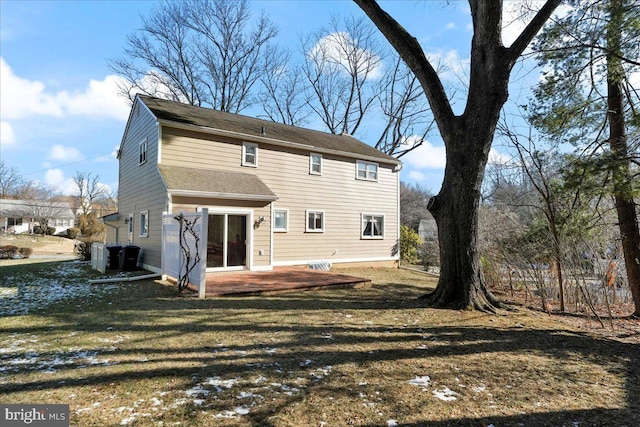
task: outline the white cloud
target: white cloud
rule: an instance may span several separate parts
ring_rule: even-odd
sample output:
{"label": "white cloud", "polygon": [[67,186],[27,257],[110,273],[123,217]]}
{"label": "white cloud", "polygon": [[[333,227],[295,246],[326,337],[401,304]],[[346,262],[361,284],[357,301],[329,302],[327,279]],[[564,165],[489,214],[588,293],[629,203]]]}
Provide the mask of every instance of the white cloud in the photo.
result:
{"label": "white cloud", "polygon": [[5,145],[14,144],[16,141],[15,134],[12,127],[10,123],[4,121],[0,121],[0,143]]}
{"label": "white cloud", "polygon": [[409,178],[417,182],[425,181],[427,178],[427,176],[423,173],[422,172],[413,170],[409,172]]}
{"label": "white cloud", "polygon": [[45,174],[45,183],[53,187],[62,193],[66,195],[70,195],[74,193],[74,181],[70,178],[66,178],[62,170],[58,169],[49,169]]}
{"label": "white cloud", "polygon": [[636,72],[630,74],[628,80],[632,87],[636,89],[640,89],[640,71],[636,71]]}
{"label": "white cloud", "polygon": [[333,66],[346,73],[353,66],[350,62],[350,58],[358,58],[357,63],[357,69],[358,73],[364,74],[368,77],[374,79],[380,78],[383,74],[383,67],[381,58],[372,52],[364,49],[358,46],[358,42],[352,38],[350,34],[346,32],[334,32],[320,39],[318,43],[314,46],[308,54],[309,59],[314,62],[326,66]]}
{"label": "white cloud", "polygon": [[50,160],[56,160],[68,162],[72,162],[82,160],[84,159],[84,157],[79,150],[74,147],[68,147],[60,145],[54,145],[50,151],[47,158]]}
{"label": "white cloud", "polygon": [[470,58],[461,58],[456,50],[450,50],[448,51],[435,51],[426,53],[427,58],[433,63],[438,71],[442,81],[461,82],[468,86],[468,79],[470,64]]}
{"label": "white cloud", "polygon": [[499,152],[493,148],[491,148],[489,154],[488,164],[509,164],[513,161],[513,157],[509,155],[502,153]]}
{"label": "white cloud", "polygon": [[48,91],[45,84],[39,81],[22,78],[16,75],[4,59],[0,57],[0,102],[3,107],[3,119],[19,119],[26,118],[36,115],[44,115],[57,117],[74,116],[108,117],[123,121],[127,120],[129,109],[128,101],[122,97],[118,95],[118,82],[122,79],[114,75],[108,75],[102,80],[90,80],[86,89],[77,92],[61,91],[56,93]]}
{"label": "white cloud", "polygon": [[4,59],[0,57],[0,102],[4,119],[16,119],[34,115],[47,115],[59,117],[63,115],[62,107],[59,101],[55,96],[45,93],[45,85],[41,82],[21,78],[15,75]]}
{"label": "white cloud", "polygon": [[444,169],[446,162],[446,152],[444,146],[433,146],[430,142],[425,140],[422,145],[410,152],[401,159],[406,163],[416,169]]}
{"label": "white cloud", "polygon": [[457,28],[457,25],[455,23],[451,22],[447,24],[445,28],[449,30],[452,30]]}

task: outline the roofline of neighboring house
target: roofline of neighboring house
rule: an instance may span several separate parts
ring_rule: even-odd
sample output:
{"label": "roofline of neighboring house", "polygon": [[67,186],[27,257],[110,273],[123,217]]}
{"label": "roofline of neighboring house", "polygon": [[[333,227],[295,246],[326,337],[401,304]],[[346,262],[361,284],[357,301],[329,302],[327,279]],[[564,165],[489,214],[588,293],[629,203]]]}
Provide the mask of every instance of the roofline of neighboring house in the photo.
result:
{"label": "roofline of neighboring house", "polygon": [[278,200],[278,196],[273,196],[250,194],[221,193],[215,193],[203,191],[183,190],[174,190],[168,189],[167,191],[171,196],[192,197],[225,199],[259,201],[267,201],[272,202]]}
{"label": "roofline of neighboring house", "polygon": [[196,125],[182,123],[164,119],[156,119],[160,125],[173,128],[194,131],[214,135],[234,137],[249,142],[261,142],[272,145],[291,148],[295,148],[315,153],[336,155],[338,156],[387,164],[392,164],[398,166],[402,166],[402,161],[395,159],[386,159],[378,157],[359,154],[346,151],[326,149],[321,148],[311,145],[298,143],[259,136],[230,131],[214,128]]}

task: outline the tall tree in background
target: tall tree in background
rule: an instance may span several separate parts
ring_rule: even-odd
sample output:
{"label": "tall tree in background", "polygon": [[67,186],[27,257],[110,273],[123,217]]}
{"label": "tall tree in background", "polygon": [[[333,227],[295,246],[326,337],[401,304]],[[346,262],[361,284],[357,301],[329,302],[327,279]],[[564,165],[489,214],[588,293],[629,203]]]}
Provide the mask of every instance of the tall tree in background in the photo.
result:
{"label": "tall tree in background", "polygon": [[257,103],[257,92],[254,86],[267,74],[278,70],[281,65],[273,62],[281,58],[270,44],[277,33],[277,29],[266,15],[262,14],[252,27],[248,0],[188,0],[176,2],[166,0],[147,18],[143,18],[142,28],[129,37],[124,57],[111,60],[110,65],[115,72],[125,78],[127,82],[122,90],[132,100],[136,92],[200,106],[208,106],[223,111],[237,113]]}
{"label": "tall tree in background", "polygon": [[96,230],[97,226],[96,202],[100,199],[106,196],[105,187],[99,182],[100,178],[99,175],[94,175],[90,172],[76,171],[73,177],[75,198],[76,202],[76,209],[80,211],[79,218],[79,226],[80,230],[83,235],[90,235],[102,230]]}
{"label": "tall tree in background", "polygon": [[531,113],[533,123],[544,132],[557,138],[576,145],[585,157],[590,157],[611,178],[611,187],[617,213],[627,276],[635,304],[634,316],[640,316],[640,233],[634,195],[632,166],[640,165],[639,138],[628,139],[628,129],[638,132],[640,122],[638,89],[631,86],[628,76],[640,66],[640,3],[636,0],[617,0],[595,1],[578,1],[567,16],[554,22],[540,37],[535,47],[541,54],[541,62],[552,70],[537,90]]}
{"label": "tall tree in background", "polygon": [[429,210],[437,221],[440,246],[441,273],[436,290],[425,297],[433,307],[494,311],[502,305],[488,290],[481,269],[477,244],[479,203],[484,172],[500,112],[508,97],[508,85],[510,73],[517,60],[559,4],[561,0],[547,0],[511,46],[504,47],[501,36],[502,0],[469,0],[473,29],[469,87],[466,107],[462,115],[455,115],[440,78],[432,64],[427,58],[419,42],[373,0],[354,0],[380,30],[414,73],[422,85],[446,148],[446,161],[444,181],[440,192],[429,201]]}

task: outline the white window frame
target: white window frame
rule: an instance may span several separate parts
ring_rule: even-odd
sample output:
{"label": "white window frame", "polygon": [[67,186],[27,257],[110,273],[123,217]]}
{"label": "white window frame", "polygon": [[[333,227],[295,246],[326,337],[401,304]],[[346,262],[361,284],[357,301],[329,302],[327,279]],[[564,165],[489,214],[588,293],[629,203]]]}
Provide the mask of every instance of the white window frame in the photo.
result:
{"label": "white window frame", "polygon": [[[273,231],[276,232],[288,232],[289,216],[289,210],[287,209],[274,209],[273,214]],[[278,212],[283,212],[284,214],[285,219],[285,223],[284,227],[277,227],[276,224],[276,217]]]}
{"label": "white window frame", "polygon": [[143,165],[147,162],[148,152],[148,142],[146,138],[144,140],[140,142],[139,147],[139,165]]}
{"label": "white window frame", "polygon": [[149,217],[148,210],[144,210],[146,211],[141,211],[139,214],[139,237],[148,237],[149,233]]}
{"label": "white window frame", "polygon": [[[310,153],[309,158],[309,174],[314,175],[322,175],[322,168],[323,158],[322,154],[314,153]],[[314,156],[318,158],[319,159],[318,163],[314,163],[313,158],[314,160]],[[317,164],[319,170],[317,171],[314,170],[314,165],[315,165]]]}
{"label": "white window frame", "polygon": [[[253,167],[257,167],[258,165],[258,144],[246,142],[243,142],[242,149],[242,166]],[[247,148],[254,148],[255,151],[253,163],[247,161]]]}
{"label": "white window frame", "polygon": [[[380,240],[384,239],[385,233],[385,215],[383,214],[365,213],[361,213],[361,231],[360,235],[361,239],[366,240]],[[364,233],[366,228],[365,223],[368,222],[373,222],[373,218],[382,218],[382,227],[380,236],[366,235]],[[373,232],[373,227],[371,229]]]}
{"label": "white window frame", "polygon": [[[325,215],[325,211],[321,210],[313,210],[309,209],[311,210],[306,210],[305,219],[305,231],[309,233],[323,233],[325,230],[325,223],[326,219]],[[316,217],[317,213],[321,215],[321,222],[322,220],[321,228],[315,228]],[[314,228],[309,228],[309,221],[310,215],[314,215]]]}
{"label": "white window frame", "polygon": [[133,235],[133,230],[134,230],[133,226],[133,222],[134,214],[132,213],[131,212],[128,216],[127,220],[128,230],[127,230],[129,235]]}
{"label": "white window frame", "polygon": [[[361,160],[356,160],[356,179],[361,180],[372,181],[377,182],[379,174],[379,164],[374,162],[370,162]],[[361,164],[363,167],[364,176],[360,176]],[[375,168],[374,174],[376,175],[372,178],[372,172],[369,168]]]}

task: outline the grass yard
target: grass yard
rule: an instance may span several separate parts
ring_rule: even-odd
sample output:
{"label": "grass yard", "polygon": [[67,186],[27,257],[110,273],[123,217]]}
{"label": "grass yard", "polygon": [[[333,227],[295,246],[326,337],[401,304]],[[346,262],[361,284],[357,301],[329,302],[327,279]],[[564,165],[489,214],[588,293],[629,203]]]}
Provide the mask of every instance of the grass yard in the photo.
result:
{"label": "grass yard", "polygon": [[[384,269],[351,269],[344,272],[373,279],[369,289],[341,289],[247,297],[199,300],[191,296],[178,296],[175,286],[153,281],[89,286],[87,279],[95,276],[84,263],[0,266],[0,403],[69,403],[72,426],[134,425],[139,426],[489,426],[640,426],[640,349],[638,344],[599,337],[552,320],[548,315],[522,309],[503,316],[422,308],[417,298],[436,283],[418,272]],[[17,303],[23,294],[29,302]]]}

